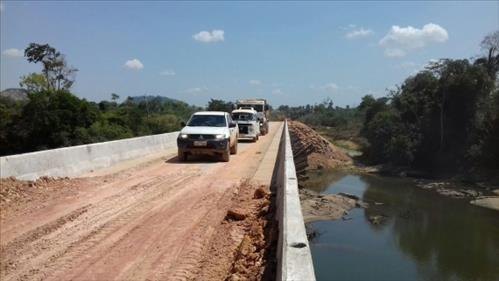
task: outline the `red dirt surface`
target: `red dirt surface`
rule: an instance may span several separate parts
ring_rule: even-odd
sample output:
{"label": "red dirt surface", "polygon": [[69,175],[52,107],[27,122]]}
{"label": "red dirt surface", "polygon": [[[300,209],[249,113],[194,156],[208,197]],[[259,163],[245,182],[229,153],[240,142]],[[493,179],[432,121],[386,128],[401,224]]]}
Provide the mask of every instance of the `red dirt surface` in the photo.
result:
{"label": "red dirt surface", "polygon": [[273,206],[267,185],[259,187],[246,183],[239,187],[239,193],[229,210],[224,221],[213,237],[209,249],[201,264],[200,274],[196,277],[200,280],[275,280],[275,244],[277,240],[277,225],[273,218]]}
{"label": "red dirt surface", "polygon": [[293,152],[295,162],[298,174],[302,174],[305,170],[328,169],[332,169],[337,167],[352,164],[352,159],[342,151],[305,124],[297,121],[289,121],[288,124]]}
{"label": "red dirt surface", "polygon": [[[263,137],[256,143],[240,144],[240,151],[227,163],[201,159],[179,164],[174,156],[162,158],[112,174],[75,179],[41,179],[35,182],[27,182],[10,179],[2,180],[0,191],[0,281],[17,280],[218,280],[231,277],[234,273],[251,280],[261,279],[265,270],[265,250],[261,245],[269,245],[265,233],[268,221],[272,221],[272,213],[265,214],[265,205],[269,198],[268,193],[260,198],[253,198],[255,187],[251,181],[261,163],[274,136],[278,137],[278,124],[273,123],[269,134]],[[206,263],[231,254],[234,258],[227,265],[222,265],[226,275],[209,275],[207,271],[224,272],[216,268],[219,264]],[[233,240],[223,240],[235,243],[235,251],[231,248],[212,250],[222,235],[235,235]],[[226,219],[229,210],[245,213],[245,217],[239,220]],[[248,270],[234,270],[239,263]],[[253,261],[254,253],[258,256],[257,260]]]}

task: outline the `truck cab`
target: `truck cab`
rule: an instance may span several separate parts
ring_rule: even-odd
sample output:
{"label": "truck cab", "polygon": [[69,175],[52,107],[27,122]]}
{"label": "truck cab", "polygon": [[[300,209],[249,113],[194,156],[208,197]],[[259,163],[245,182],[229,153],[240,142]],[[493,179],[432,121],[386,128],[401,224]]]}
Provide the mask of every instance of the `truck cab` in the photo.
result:
{"label": "truck cab", "polygon": [[232,111],[232,119],[238,124],[239,134],[239,139],[251,139],[253,142],[257,141],[260,135],[260,124],[257,115],[257,111],[250,107],[246,107],[244,108],[240,108]]}

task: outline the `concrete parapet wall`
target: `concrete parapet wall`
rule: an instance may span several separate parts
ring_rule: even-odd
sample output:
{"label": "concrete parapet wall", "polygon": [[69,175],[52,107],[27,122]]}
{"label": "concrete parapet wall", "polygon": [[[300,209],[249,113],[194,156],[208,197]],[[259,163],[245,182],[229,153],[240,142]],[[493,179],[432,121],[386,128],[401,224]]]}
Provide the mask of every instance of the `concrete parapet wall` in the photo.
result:
{"label": "concrete parapet wall", "polygon": [[277,191],[277,217],[279,221],[279,235],[277,259],[278,257],[277,280],[300,280],[315,281],[315,276],[312,258],[306,234],[305,226],[301,209],[296,173],[287,122],[285,122],[282,135],[276,169],[276,181],[275,183]]}
{"label": "concrete parapet wall", "polygon": [[113,141],[48,150],[2,157],[0,157],[0,178],[13,177],[25,180],[33,180],[43,176],[61,177],[70,176],[76,176],[89,171],[110,166],[121,161],[133,159],[162,151],[176,146],[176,140],[178,132],[140,137],[119,140]]}

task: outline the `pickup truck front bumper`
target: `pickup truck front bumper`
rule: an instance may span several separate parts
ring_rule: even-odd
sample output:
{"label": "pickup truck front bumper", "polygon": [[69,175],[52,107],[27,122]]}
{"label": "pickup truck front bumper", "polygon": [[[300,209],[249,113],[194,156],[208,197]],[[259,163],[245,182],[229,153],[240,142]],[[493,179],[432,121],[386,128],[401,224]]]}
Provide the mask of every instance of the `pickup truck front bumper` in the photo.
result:
{"label": "pickup truck front bumper", "polygon": [[221,140],[213,139],[204,140],[190,139],[186,139],[178,138],[177,143],[178,149],[184,152],[191,154],[199,154],[214,155],[218,155],[223,153],[228,150],[229,143],[229,139],[219,139]]}

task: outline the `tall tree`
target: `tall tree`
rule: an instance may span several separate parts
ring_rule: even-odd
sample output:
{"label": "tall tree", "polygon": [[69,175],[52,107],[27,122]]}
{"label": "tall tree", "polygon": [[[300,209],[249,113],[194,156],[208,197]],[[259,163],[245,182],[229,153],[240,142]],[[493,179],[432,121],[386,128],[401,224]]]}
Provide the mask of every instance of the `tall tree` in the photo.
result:
{"label": "tall tree", "polygon": [[32,73],[21,77],[20,86],[25,89],[32,93],[37,92],[41,92],[49,89],[49,84],[46,78],[43,74],[36,73]]}
{"label": "tall tree", "polygon": [[223,100],[211,99],[208,103],[207,110],[212,111],[220,111],[231,112],[234,108],[234,104],[231,102],[227,102]]}
{"label": "tall tree", "polygon": [[30,63],[36,63],[41,62],[43,66],[42,72],[47,82],[47,90],[69,90],[74,82],[74,76],[78,70],[75,68],[68,66],[64,55],[48,44],[44,44],[30,43],[28,47],[25,50],[25,56]]}
{"label": "tall tree", "polygon": [[487,58],[477,59],[477,63],[485,62],[489,75],[494,79],[496,79],[497,73],[499,70],[499,30],[489,34],[485,36],[480,45],[483,50],[487,52]]}
{"label": "tall tree", "polygon": [[111,99],[114,103],[115,102],[118,100],[119,100],[120,96],[118,94],[114,93],[112,93],[111,95]]}

